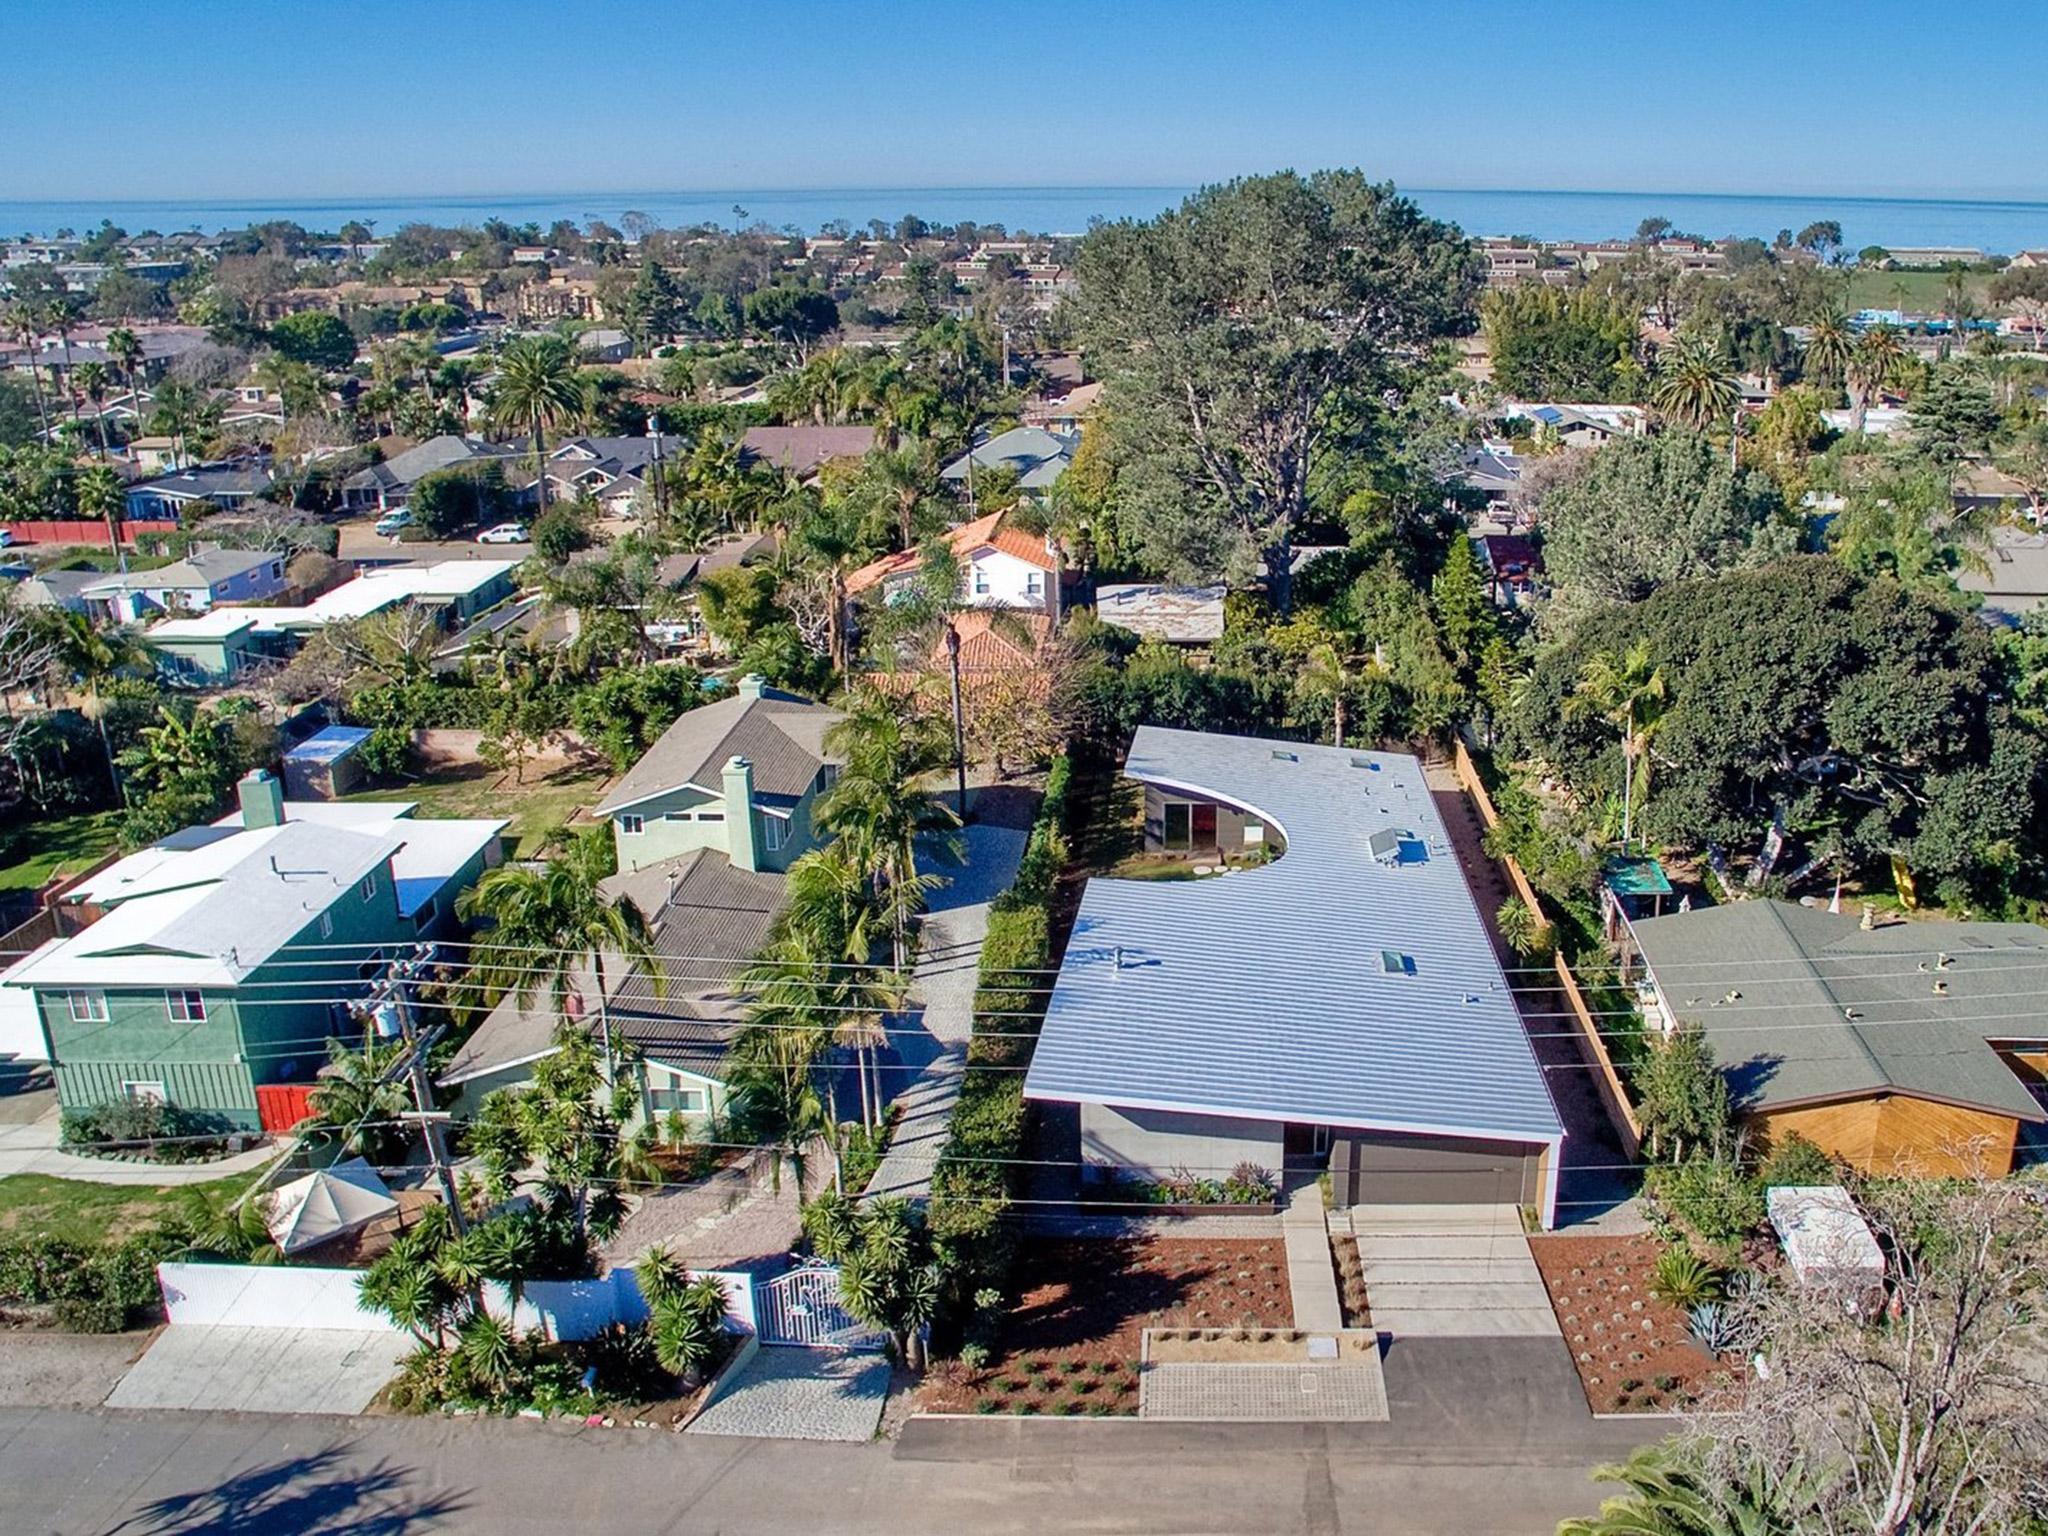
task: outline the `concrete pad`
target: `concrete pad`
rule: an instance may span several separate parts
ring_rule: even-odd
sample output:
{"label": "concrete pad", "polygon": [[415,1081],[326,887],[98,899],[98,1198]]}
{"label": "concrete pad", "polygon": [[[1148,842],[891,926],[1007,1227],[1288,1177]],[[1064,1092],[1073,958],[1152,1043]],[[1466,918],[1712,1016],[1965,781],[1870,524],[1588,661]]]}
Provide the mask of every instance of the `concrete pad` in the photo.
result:
{"label": "concrete pad", "polygon": [[1140,1418],[1151,1420],[1226,1422],[1386,1422],[1389,1417],[1385,1380],[1376,1353],[1365,1360],[1340,1363],[1163,1364],[1146,1366],[1141,1376]]}
{"label": "concrete pad", "polygon": [[1417,1260],[1435,1263],[1453,1260],[1490,1261],[1505,1259],[1532,1262],[1526,1240],[1518,1233],[1506,1236],[1467,1234],[1400,1234],[1372,1233],[1371,1248],[1377,1262],[1388,1263]]}
{"label": "concrete pad", "polygon": [[148,1333],[89,1335],[23,1330],[0,1333],[0,1407],[98,1407],[151,1342]]}
{"label": "concrete pad", "polygon": [[1370,1309],[1374,1326],[1397,1340],[1419,1339],[1562,1338],[1555,1315],[1547,1306],[1541,1309],[1497,1307],[1468,1313],[1453,1307],[1436,1307],[1423,1309],[1383,1308],[1375,1301]]}
{"label": "concrete pad", "polygon": [[1373,1264],[1367,1270],[1369,1283],[1378,1285],[1403,1284],[1451,1285],[1540,1283],[1540,1273],[1526,1255],[1519,1260],[1511,1256],[1481,1260],[1455,1260],[1439,1265],[1419,1259]]}
{"label": "concrete pad", "polygon": [[1514,1206],[1362,1206],[1351,1209],[1373,1323],[1399,1337],[1560,1337],[1560,1330]]}
{"label": "concrete pad", "polygon": [[409,1335],[386,1330],[335,1330],[182,1325],[167,1328],[106,1399],[108,1407],[198,1409],[298,1414],[355,1414],[364,1411],[415,1346]]}

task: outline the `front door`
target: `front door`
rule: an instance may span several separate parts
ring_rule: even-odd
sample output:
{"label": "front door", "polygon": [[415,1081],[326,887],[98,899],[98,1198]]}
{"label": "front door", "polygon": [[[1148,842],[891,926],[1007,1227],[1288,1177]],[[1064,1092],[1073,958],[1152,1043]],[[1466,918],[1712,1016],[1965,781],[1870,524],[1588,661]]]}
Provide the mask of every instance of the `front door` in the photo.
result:
{"label": "front door", "polygon": [[1198,803],[1192,806],[1191,829],[1191,846],[1196,849],[1214,849],[1217,839],[1217,807],[1213,804]]}

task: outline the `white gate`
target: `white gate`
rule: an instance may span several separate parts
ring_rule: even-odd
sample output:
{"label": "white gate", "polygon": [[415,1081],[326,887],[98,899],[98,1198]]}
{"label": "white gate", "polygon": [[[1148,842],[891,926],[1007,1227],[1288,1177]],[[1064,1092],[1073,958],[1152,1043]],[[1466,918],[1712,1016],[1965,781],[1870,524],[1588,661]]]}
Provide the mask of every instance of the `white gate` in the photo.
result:
{"label": "white gate", "polygon": [[759,1339],[764,1344],[853,1349],[875,1349],[884,1346],[885,1336],[857,1320],[841,1303],[838,1268],[827,1265],[808,1265],[755,1285],[755,1300]]}

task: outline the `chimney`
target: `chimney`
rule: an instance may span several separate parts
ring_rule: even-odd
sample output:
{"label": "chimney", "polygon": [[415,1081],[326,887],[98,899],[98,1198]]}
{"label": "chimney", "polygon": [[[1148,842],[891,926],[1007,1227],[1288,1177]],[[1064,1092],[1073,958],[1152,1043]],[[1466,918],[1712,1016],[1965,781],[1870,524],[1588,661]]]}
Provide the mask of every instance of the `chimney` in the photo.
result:
{"label": "chimney", "polygon": [[253,769],[238,782],[237,789],[244,827],[250,829],[280,826],[285,820],[283,790],[279,781],[265,769]]}
{"label": "chimney", "polygon": [[755,699],[763,697],[767,689],[767,681],[764,675],[750,672],[739,680],[739,695],[744,698]]}
{"label": "chimney", "polygon": [[755,872],[759,867],[759,850],[753,804],[753,766],[747,757],[735,755],[725,765],[722,776],[729,858],[733,868]]}

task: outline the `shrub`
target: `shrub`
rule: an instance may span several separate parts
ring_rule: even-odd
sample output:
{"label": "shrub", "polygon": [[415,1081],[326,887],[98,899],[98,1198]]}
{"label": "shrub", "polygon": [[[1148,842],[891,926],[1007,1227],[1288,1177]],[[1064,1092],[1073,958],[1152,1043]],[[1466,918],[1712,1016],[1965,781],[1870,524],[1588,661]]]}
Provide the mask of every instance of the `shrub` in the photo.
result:
{"label": "shrub", "polygon": [[1007,1406],[1006,1400],[1000,1398],[982,1397],[976,1401],[975,1410],[978,1414],[992,1414],[1000,1412]]}
{"label": "shrub", "polygon": [[1733,1245],[1765,1220],[1764,1200],[1759,1185],[1731,1162],[1720,1160],[1698,1160],[1690,1162],[1652,1167],[1646,1177],[1646,1188],[1675,1218],[1705,1242],[1718,1248]]}
{"label": "shrub", "polygon": [[987,1346],[977,1341],[969,1341],[961,1347],[958,1358],[961,1364],[971,1370],[980,1370],[986,1368],[990,1361],[991,1353]]}
{"label": "shrub", "polygon": [[1759,1170],[1758,1181],[1765,1189],[1782,1186],[1835,1184],[1840,1176],[1832,1159],[1815,1144],[1794,1131],[1776,1142]]}
{"label": "shrub", "polygon": [[1718,1299],[1722,1293],[1723,1281],[1720,1273],[1684,1247],[1671,1247],[1658,1256],[1648,1290],[1653,1297],[1682,1310],[1688,1310],[1702,1303]]}
{"label": "shrub", "polygon": [[66,1148],[87,1155],[121,1155],[168,1163],[200,1161],[223,1153],[229,1125],[221,1116],[187,1110],[172,1105],[119,1099],[80,1109],[66,1109],[60,1116],[60,1140]]}

